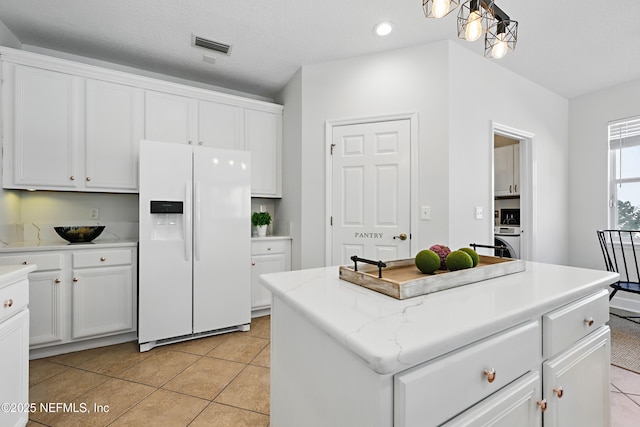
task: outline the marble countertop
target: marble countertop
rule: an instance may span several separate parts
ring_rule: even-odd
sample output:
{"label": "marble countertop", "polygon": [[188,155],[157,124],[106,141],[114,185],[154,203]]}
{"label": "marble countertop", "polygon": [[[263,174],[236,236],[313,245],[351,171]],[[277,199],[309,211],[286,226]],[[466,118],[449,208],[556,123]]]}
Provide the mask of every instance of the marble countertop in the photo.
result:
{"label": "marble countertop", "polygon": [[260,237],[256,236],[252,236],[252,241],[267,240],[290,240],[292,236],[284,235],[267,235],[269,236]]}
{"label": "marble countertop", "polygon": [[129,246],[136,246],[138,242],[137,239],[118,239],[106,240],[96,240],[92,242],[84,243],[69,243],[63,240],[53,241],[14,242],[6,244],[0,244],[0,253],[7,253],[25,251],[39,251],[62,250],[86,249],[99,247],[103,248]]}
{"label": "marble countertop", "polygon": [[24,277],[29,273],[36,269],[36,265],[21,266],[23,265],[10,265],[8,266],[0,266],[0,288],[9,285],[18,280]]}
{"label": "marble countertop", "polygon": [[273,294],[345,347],[379,374],[393,374],[533,318],[538,318],[544,313],[606,287],[618,279],[617,273],[556,265],[526,262],[525,271],[405,300],[399,300],[339,279],[338,266],[261,275],[262,282]]}

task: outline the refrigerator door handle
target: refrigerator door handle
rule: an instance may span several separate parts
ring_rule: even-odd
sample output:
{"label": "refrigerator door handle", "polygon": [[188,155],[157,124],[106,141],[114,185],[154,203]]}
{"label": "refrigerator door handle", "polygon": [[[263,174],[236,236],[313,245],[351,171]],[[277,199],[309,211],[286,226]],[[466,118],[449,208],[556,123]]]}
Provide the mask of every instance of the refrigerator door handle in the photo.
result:
{"label": "refrigerator door handle", "polygon": [[194,248],[194,260],[200,260],[200,236],[201,214],[200,182],[196,181],[195,183],[194,200],[194,228],[193,232]]}
{"label": "refrigerator door handle", "polygon": [[183,216],[184,220],[185,244],[184,251],[185,249],[185,260],[190,262],[191,258],[191,249],[192,243],[191,239],[192,235],[191,224],[191,219],[192,205],[191,194],[192,184],[190,180],[185,183],[185,200],[186,204]]}

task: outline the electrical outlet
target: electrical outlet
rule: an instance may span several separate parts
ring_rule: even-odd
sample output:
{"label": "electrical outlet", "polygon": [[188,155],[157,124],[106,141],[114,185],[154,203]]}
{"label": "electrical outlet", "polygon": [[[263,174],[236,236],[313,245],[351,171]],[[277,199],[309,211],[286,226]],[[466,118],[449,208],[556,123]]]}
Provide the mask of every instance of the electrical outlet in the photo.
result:
{"label": "electrical outlet", "polygon": [[91,210],[90,208],[89,218],[93,220],[95,220],[99,219],[99,209],[97,208],[92,208]]}
{"label": "electrical outlet", "polygon": [[421,209],[421,219],[424,220],[430,220],[431,218],[431,207],[429,206],[422,206]]}

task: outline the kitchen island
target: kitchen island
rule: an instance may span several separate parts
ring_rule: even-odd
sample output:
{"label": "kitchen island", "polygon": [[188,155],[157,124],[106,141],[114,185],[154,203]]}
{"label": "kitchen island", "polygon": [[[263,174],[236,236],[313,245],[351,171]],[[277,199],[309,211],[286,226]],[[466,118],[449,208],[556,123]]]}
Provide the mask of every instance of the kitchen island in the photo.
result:
{"label": "kitchen island", "polygon": [[544,426],[609,426],[609,368],[610,352],[607,286],[617,280],[618,274],[556,265],[527,262],[525,271],[405,300],[398,300],[339,279],[338,266],[271,274],[261,276],[264,286],[272,292],[271,423],[274,427],[301,426],[408,426],[467,425],[540,426],[544,417]]}
{"label": "kitchen island", "polygon": [[0,266],[0,379],[0,402],[3,406],[0,412],[0,426],[25,426],[28,420],[28,412],[24,409],[29,400],[29,286],[27,278],[28,274],[36,269],[35,265],[19,266]]}

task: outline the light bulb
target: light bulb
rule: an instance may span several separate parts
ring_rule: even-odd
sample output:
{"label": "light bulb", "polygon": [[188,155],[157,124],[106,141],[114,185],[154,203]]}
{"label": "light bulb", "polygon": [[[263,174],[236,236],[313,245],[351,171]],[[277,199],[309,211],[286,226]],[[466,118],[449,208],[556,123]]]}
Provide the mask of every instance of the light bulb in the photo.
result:
{"label": "light bulb", "polygon": [[475,10],[470,13],[465,29],[465,39],[468,41],[475,41],[481,36],[483,31],[480,13]]}
{"label": "light bulb", "polygon": [[506,41],[506,33],[498,33],[496,36],[496,41],[492,48],[492,57],[498,59],[504,57],[508,51],[508,45]]}
{"label": "light bulb", "polygon": [[433,17],[436,18],[440,18],[444,16],[449,12],[450,8],[450,0],[433,0],[432,13]]}

